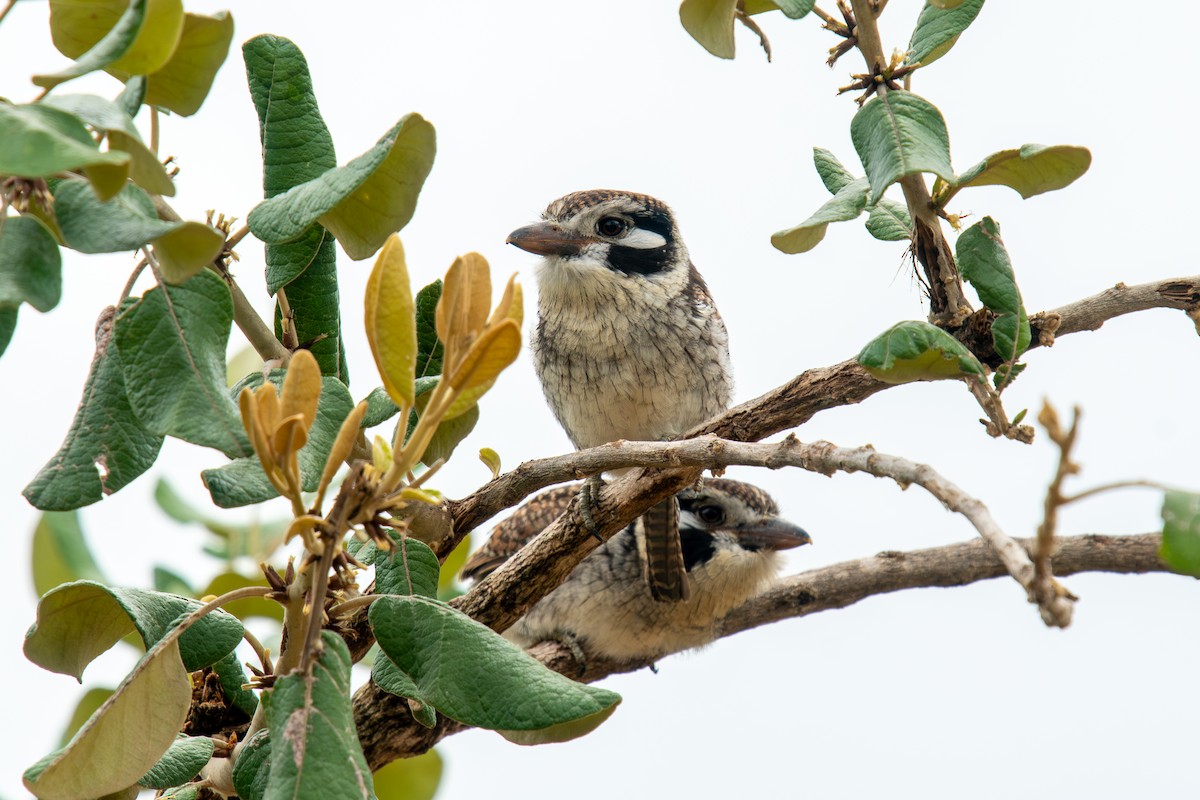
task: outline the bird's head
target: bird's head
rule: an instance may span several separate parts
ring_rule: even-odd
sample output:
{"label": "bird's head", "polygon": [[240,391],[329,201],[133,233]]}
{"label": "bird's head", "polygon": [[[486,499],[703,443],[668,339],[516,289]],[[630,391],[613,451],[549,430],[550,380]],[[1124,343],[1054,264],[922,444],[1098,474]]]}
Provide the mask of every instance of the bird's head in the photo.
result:
{"label": "bird's head", "polygon": [[671,211],[664,203],[648,195],[612,190],[592,190],[572,193],[552,202],[543,214],[543,220],[514,230],[506,241],[528,252],[546,257],[538,269],[538,280],[543,289],[570,286],[595,289],[630,283],[668,287],[686,282],[689,278],[690,260]]}
{"label": "bird's head", "polygon": [[685,490],[678,495],[680,507],[680,528],[685,564],[688,570],[710,559],[718,550],[736,548],[743,551],[769,553],[810,544],[812,540],[805,530],[780,517],[776,503],[764,490],[749,483],[727,479],[707,479],[699,487]]}

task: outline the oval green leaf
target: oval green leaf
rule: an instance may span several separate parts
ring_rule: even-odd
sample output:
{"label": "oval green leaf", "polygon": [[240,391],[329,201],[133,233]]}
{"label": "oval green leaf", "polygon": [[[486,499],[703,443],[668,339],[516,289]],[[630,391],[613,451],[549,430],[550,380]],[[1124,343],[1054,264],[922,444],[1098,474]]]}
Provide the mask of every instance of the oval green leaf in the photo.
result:
{"label": "oval green leaf", "polygon": [[389,597],[379,598],[370,608],[369,619],[381,648],[402,672],[410,677],[418,695],[444,715],[471,725],[502,731],[541,731],[577,721],[580,726],[567,731],[575,736],[582,735],[601,723],[621,700],[614,692],[574,682],[552,671],[495,632],[438,601],[422,597]]}
{"label": "oval green leaf", "polygon": [[35,590],[40,597],[61,584],[81,580],[104,582],[104,576],[92,555],[82,532],[77,513],[72,512],[47,512],[42,514],[34,531],[32,546],[32,568]]}
{"label": "oval green leaf", "polygon": [[712,54],[721,58],[732,59],[735,55],[734,28],[734,14],[738,0],[683,0],[679,10],[680,21],[688,34]]}
{"label": "oval green leaf", "polygon": [[299,185],[258,205],[249,215],[248,224],[256,236],[266,242],[281,243],[296,240],[315,222],[319,222],[335,236],[352,259],[361,260],[376,252],[389,235],[403,228],[415,212],[418,195],[432,167],[436,146],[433,126],[416,113],[404,117],[367,152],[342,167],[330,170],[315,179]]}
{"label": "oval green leaf", "polygon": [[209,761],[214,751],[214,740],[209,737],[196,737],[180,735],[170,746],[157,762],[138,780],[138,784],[146,788],[164,789],[183,783],[194,778]]}
{"label": "oval green leaf", "polygon": [[[1000,151],[989,156],[949,183],[953,190],[949,196],[963,188],[987,185],[1002,185],[1013,189],[1026,199],[1039,194],[1064,188],[1086,173],[1091,163],[1091,152],[1083,147],[1066,145],[1050,146],[1027,144],[1020,148]],[[950,197],[938,196],[936,203],[944,207]]]}
{"label": "oval green leaf", "polygon": [[784,253],[795,254],[806,252],[814,248],[824,237],[828,224],[857,218],[867,206],[867,198],[869,186],[865,177],[847,183],[830,199],[807,219],[795,227],[774,233],[771,237],[771,244]]}
{"label": "oval green leaf", "polygon": [[1186,492],[1168,491],[1164,496],[1161,514],[1164,523],[1160,557],[1173,571],[1200,577],[1200,495]]}
{"label": "oval green leaf", "polygon": [[905,321],[896,324],[867,344],[857,356],[857,360],[877,379],[894,384],[923,380],[936,380],[974,375],[980,378],[984,377],[984,368],[965,346],[941,329],[922,321]]}
{"label": "oval green leaf", "polygon": [[980,222],[970,227],[959,236],[956,246],[956,256],[964,279],[971,283],[984,305],[997,315],[992,324],[992,339],[997,355],[1006,362],[1012,363],[1028,348],[1031,336],[1030,326],[1008,255],[1001,238],[998,224],[990,217],[984,217]]}
{"label": "oval green leaf", "polygon": [[984,4],[984,0],[959,0],[953,3],[930,1],[922,10],[910,40],[906,62],[910,64],[919,63],[923,66],[928,66],[951,49],[961,34],[974,20]]}
{"label": "oval green leaf", "polygon": [[101,152],[81,120],[72,114],[41,104],[16,106],[0,103],[0,173],[30,178],[51,177],[61,172],[79,169],[84,171],[102,200],[112,197],[120,190],[129,174],[130,155],[122,152]]}
{"label": "oval green leaf", "polygon": [[0,238],[0,308],[14,308],[25,302],[42,312],[54,309],[61,297],[61,257],[58,244],[49,228],[38,219],[30,215],[2,219],[3,229]]}
{"label": "oval green leaf", "polygon": [[950,158],[948,135],[943,117],[938,109],[922,97],[905,91],[893,90],[866,103],[856,114],[851,123],[852,140],[866,171],[871,187],[870,204],[877,203],[888,186],[905,176],[922,173],[933,173],[948,181],[953,180],[954,174]]}
{"label": "oval green leaf", "polygon": [[388,394],[397,405],[411,408],[415,401],[415,372],[418,355],[418,344],[414,301],[403,247],[400,238],[393,233],[380,251],[368,280],[365,296],[365,324],[368,341],[378,369]]}

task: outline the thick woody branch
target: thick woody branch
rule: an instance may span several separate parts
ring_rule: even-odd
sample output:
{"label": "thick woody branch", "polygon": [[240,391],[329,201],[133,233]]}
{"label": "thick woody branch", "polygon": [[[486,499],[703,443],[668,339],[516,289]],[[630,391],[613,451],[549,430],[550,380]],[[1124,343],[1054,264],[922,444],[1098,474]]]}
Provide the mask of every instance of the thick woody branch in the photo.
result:
{"label": "thick woody branch", "polygon": [[[770,590],[727,615],[722,627],[722,637],[786,619],[847,607],[869,597],[914,588],[963,586],[1008,574],[994,551],[983,541],[976,540],[947,546],[908,552],[885,552],[876,556],[815,569],[786,578]],[[405,701],[368,684],[355,695],[354,709],[356,722],[369,765],[374,770],[398,758],[421,754],[441,739],[466,727],[441,718],[434,729],[425,729],[413,720]],[[1133,574],[1168,571],[1157,555],[1161,539],[1157,533],[1128,536],[1087,535],[1060,539],[1054,563],[1060,575],[1094,572]],[[542,663],[563,674],[576,677],[581,666],[567,646],[544,641],[529,650]],[[649,665],[648,661],[618,662],[588,653],[583,681],[591,682],[615,673],[633,671]],[[1033,550],[1034,540],[1016,540],[1028,555]]]}

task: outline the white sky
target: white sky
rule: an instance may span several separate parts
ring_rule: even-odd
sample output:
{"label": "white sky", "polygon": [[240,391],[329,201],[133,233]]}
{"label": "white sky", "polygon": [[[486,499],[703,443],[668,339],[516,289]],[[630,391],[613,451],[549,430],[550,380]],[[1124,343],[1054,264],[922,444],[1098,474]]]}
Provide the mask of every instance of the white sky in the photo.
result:
{"label": "white sky", "polygon": [[[896,320],[922,318],[926,308],[902,258],[904,244],[875,242],[856,222],[835,225],[815,253],[787,257],[770,247],[768,235],[808,217],[827,197],[810,164],[814,144],[856,164],[848,132],[854,104],[833,94],[862,63],[851,56],[831,72],[822,62],[834,39],[811,20],[759,17],[775,47],[775,63],[767,64],[750,33],[738,32],[738,61],[712,58],[683,32],[674,2],[342,4],[265,1],[235,7],[235,46],[205,107],[192,119],[167,119],[161,147],[181,165],[175,207],[195,219],[211,207],[242,218],[261,197],[257,123],[237,45],[261,31],[290,37],[304,49],[341,164],[366,149],[404,113],[418,110],[438,127],[439,153],[415,217],[403,234],[411,270],[421,285],[440,275],[458,253],[478,249],[501,276],[520,271],[533,307],[533,257],[502,244],[506,235],[566,191],[606,187],[644,191],[669,202],[730,329],[739,403],[810,367],[840,362]],[[565,745],[521,749],[485,731],[454,736],[440,747],[448,767],[440,796],[608,798],[617,794],[710,797],[1051,797],[1192,797],[1196,743],[1197,590],[1185,578],[1082,576],[1064,582],[1082,598],[1069,631],[1048,631],[1012,581],[871,599],[855,607],[758,630],[605,683],[625,696],[623,706],[597,733]],[[1133,11],[1078,2],[989,4],[950,56],[916,77],[913,88],[944,110],[959,172],[991,152],[1029,142],[1087,145],[1095,156],[1091,172],[1067,190],[1024,201],[1006,188],[968,190],[952,210],[999,219],[1029,311],[1055,307],[1111,286],[1197,273],[1188,216],[1197,175],[1189,83],[1195,49],[1178,44],[1200,21],[1191,3],[1156,4],[1153,25]],[[102,306],[116,301],[133,259],[66,255],[62,305],[44,316],[25,308],[0,369],[5,426],[0,495],[9,530],[10,604],[0,626],[7,692],[0,795],[21,796],[19,772],[53,747],[81,688],[24,661],[19,643],[34,614],[28,542],[37,515],[18,492],[54,452],[71,421],[91,354],[93,321]],[[1029,369],[1004,397],[1011,413],[1049,398],[1062,409],[1085,407],[1076,489],[1116,479],[1147,478],[1200,489],[1194,472],[1197,333],[1183,313],[1158,310],[1127,317],[1029,354]],[[987,438],[967,391],[949,383],[905,386],[816,417],[798,436],[876,448],[929,463],[985,501],[1010,534],[1031,535],[1056,455],[1042,435],[1032,447]],[[789,554],[789,572],[872,554],[969,540],[973,530],[927,495],[874,478],[732,470],[767,487],[817,544]],[[146,586],[156,562],[205,580],[220,567],[199,554],[204,533],[169,522],[150,502],[154,479],[163,474],[198,505],[207,500],[197,471],[222,462],[220,454],[170,441],[153,472],[82,514],[95,554],[114,582]],[[488,477],[471,453],[492,446],[508,465],[568,450],[524,354],[483,402],[483,419],[438,484],[449,496],[463,496]],[[21,102],[36,95],[27,77],[64,63],[49,42],[45,4],[24,2],[0,28],[6,67],[0,93]],[[1130,490],[1065,510],[1061,532],[1146,532],[1159,527],[1157,494]],[[354,396],[377,385],[358,310],[369,265],[339,256]],[[885,47],[905,46],[919,3],[894,0],[883,18]],[[247,239],[237,276],[265,315],[261,249]],[[87,671],[85,685],[115,684],[132,659],[118,650]],[[113,83],[99,77],[59,89],[116,94]],[[223,3],[191,0],[189,10],[215,12]],[[263,515],[286,515],[282,500]]]}

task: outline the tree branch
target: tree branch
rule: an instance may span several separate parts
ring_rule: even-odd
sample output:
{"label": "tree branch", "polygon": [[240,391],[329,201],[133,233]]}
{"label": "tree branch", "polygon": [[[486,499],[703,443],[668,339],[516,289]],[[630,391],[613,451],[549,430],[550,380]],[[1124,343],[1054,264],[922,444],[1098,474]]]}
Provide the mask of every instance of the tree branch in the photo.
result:
{"label": "tree branch", "polygon": [[[908,552],[889,551],[871,557],[806,571],[780,581],[775,587],[730,613],[722,624],[722,637],[783,620],[847,607],[869,597],[914,588],[963,586],[1008,574],[1004,566],[987,543],[977,540],[952,545]],[[440,719],[434,729],[425,729],[413,720],[406,702],[369,683],[360,688],[354,699],[355,720],[369,765],[374,770],[398,758],[421,754],[441,739],[466,727],[452,720]],[[1063,538],[1054,559],[1059,575],[1093,572],[1132,574],[1169,571],[1158,557],[1159,533],[1124,536],[1089,535]],[[568,647],[554,642],[542,642],[530,649],[531,654],[552,669],[569,676],[578,676],[580,665]],[[650,665],[650,661],[616,662],[588,653],[583,679],[587,683],[615,673],[633,671]],[[1016,540],[1028,556],[1034,546],[1034,539]]]}

